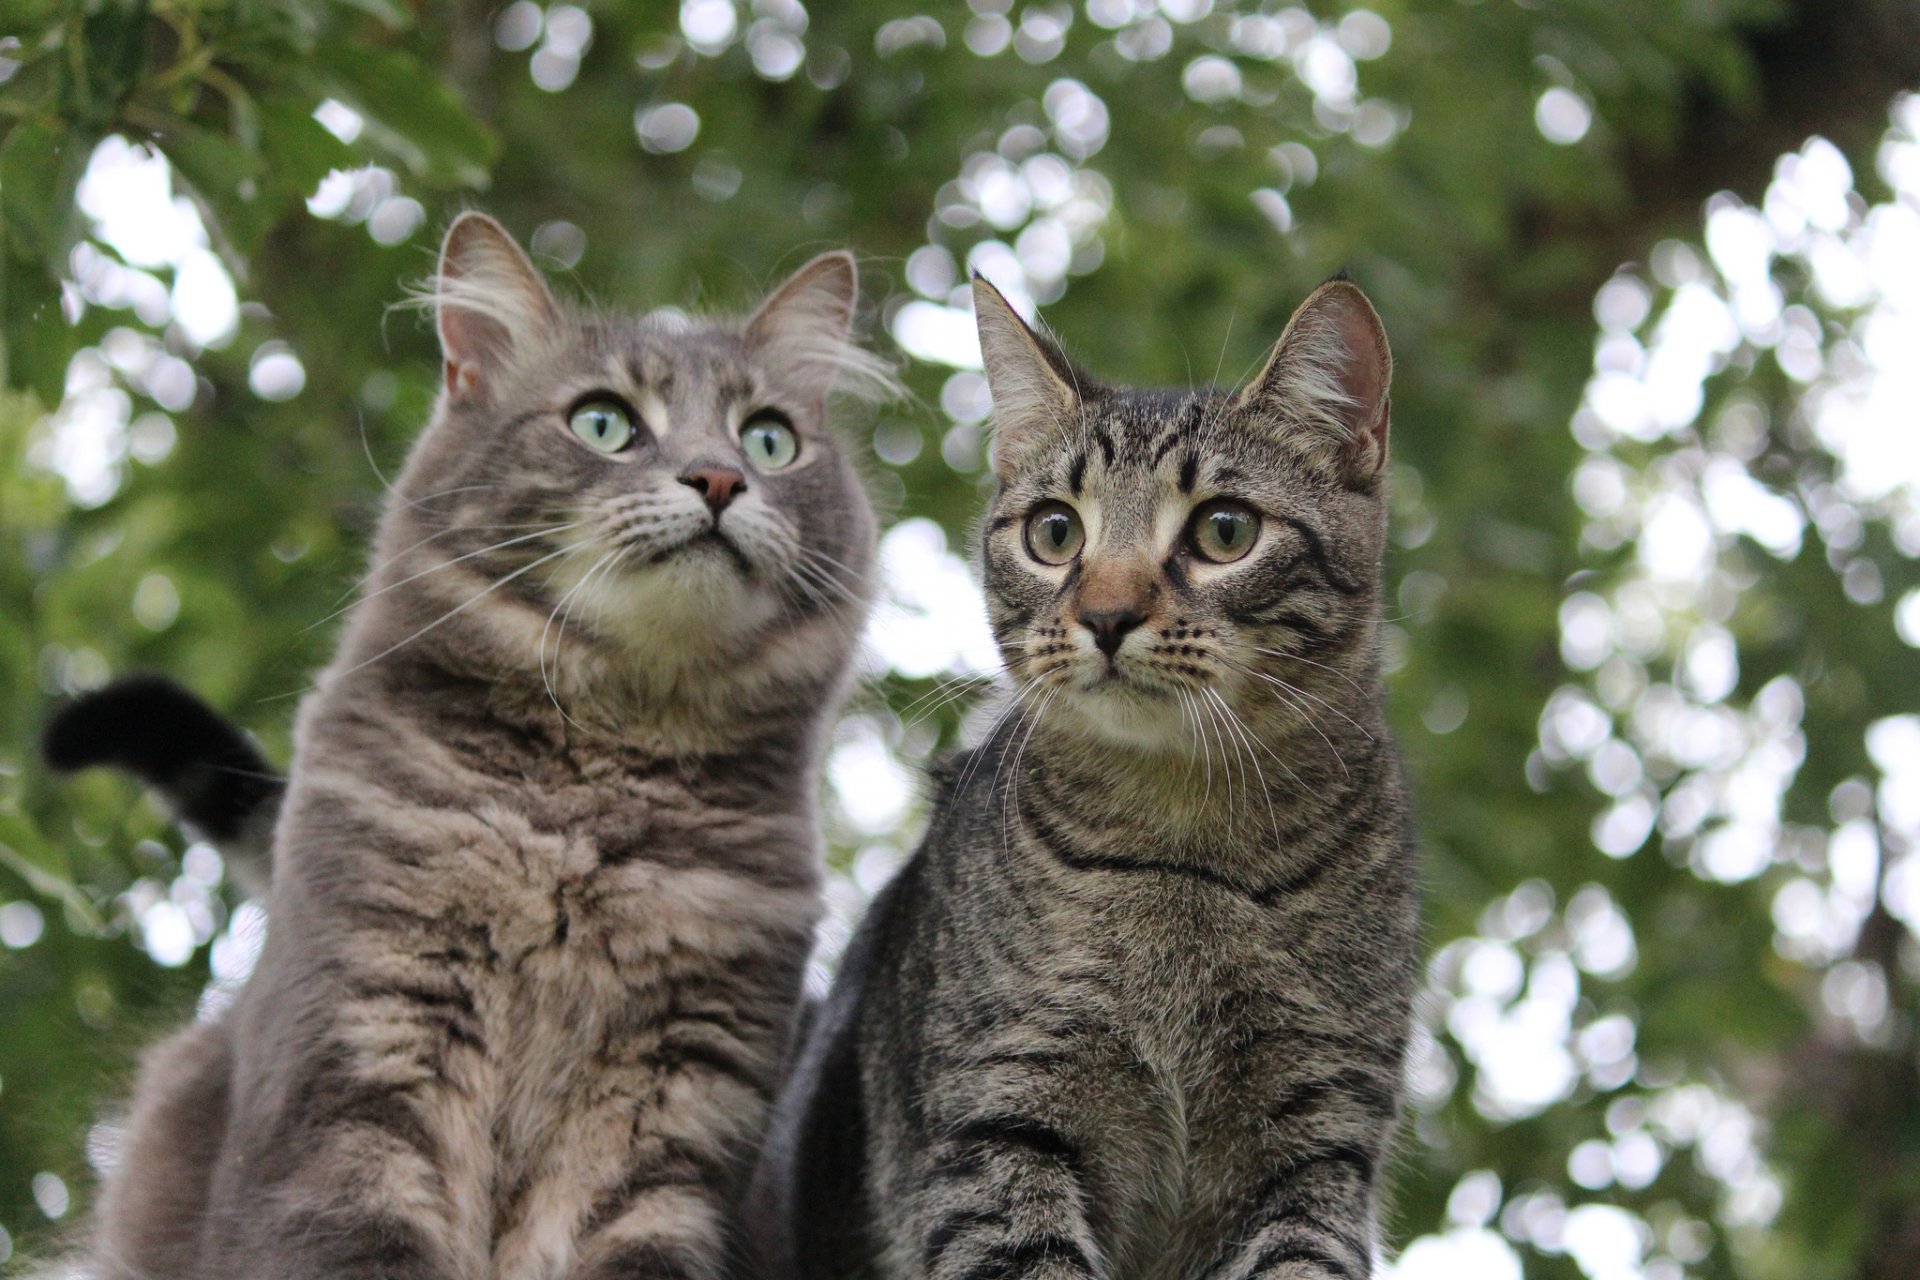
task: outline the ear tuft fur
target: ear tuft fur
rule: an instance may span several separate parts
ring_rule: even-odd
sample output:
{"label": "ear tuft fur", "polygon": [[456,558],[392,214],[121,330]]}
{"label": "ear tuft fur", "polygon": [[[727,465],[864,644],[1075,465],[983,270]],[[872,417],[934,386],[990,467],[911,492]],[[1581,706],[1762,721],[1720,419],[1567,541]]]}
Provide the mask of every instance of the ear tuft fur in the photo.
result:
{"label": "ear tuft fur", "polygon": [[1295,312],[1261,372],[1236,394],[1234,405],[1272,417],[1294,439],[1315,442],[1336,457],[1349,483],[1367,484],[1385,465],[1389,430],[1389,389],[1392,361],[1384,329],[1366,295],[1342,274],[1322,284]]}
{"label": "ear tuft fur", "polygon": [[763,302],[747,323],[747,338],[770,362],[806,381],[822,403],[833,392],[866,403],[882,403],[905,395],[890,363],[854,340],[853,325],[858,303],[858,267],[851,253],[841,250],[824,253],[799,268]]}
{"label": "ear tuft fur", "polygon": [[1080,379],[1057,348],[1026,323],[992,284],[975,272],[972,288],[982,361],[992,398],[995,470],[1004,482],[1017,474],[1034,451],[1054,440],[1078,416]]}
{"label": "ear tuft fur", "polygon": [[413,291],[413,304],[434,313],[442,348],[447,389],[456,397],[484,393],[487,375],[537,342],[558,320],[559,308],[539,271],[504,227],[488,215],[468,211],[454,220],[444,238],[436,274]]}

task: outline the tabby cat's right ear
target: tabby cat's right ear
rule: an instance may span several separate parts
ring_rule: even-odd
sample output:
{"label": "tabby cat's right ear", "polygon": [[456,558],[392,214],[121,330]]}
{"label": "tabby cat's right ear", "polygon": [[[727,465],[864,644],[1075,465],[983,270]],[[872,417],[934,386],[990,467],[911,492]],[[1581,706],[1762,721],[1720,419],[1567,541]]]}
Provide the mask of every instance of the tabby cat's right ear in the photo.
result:
{"label": "tabby cat's right ear", "polygon": [[444,239],[432,294],[443,355],[445,387],[453,399],[486,398],[489,380],[516,352],[556,323],[558,306],[539,272],[509,233],[492,217],[472,211],[461,214],[449,228]]}
{"label": "tabby cat's right ear", "polygon": [[994,286],[975,273],[972,288],[983,365],[991,395],[994,430],[993,451],[995,472],[1004,483],[1026,470],[1035,455],[1052,444],[1078,416],[1079,398],[1074,385],[1075,374],[1063,355],[1027,325]]}
{"label": "tabby cat's right ear", "polygon": [[1383,325],[1362,290],[1341,276],[1318,287],[1297,309],[1260,373],[1234,395],[1234,407],[1251,410],[1334,463],[1351,486],[1371,485],[1387,462],[1392,361]]}

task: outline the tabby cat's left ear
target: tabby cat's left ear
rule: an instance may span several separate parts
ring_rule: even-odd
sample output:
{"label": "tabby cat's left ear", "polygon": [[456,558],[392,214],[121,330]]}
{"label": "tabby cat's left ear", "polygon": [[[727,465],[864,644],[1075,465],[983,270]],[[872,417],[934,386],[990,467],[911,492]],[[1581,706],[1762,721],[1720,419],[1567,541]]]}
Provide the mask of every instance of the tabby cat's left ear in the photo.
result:
{"label": "tabby cat's left ear", "polygon": [[972,289],[983,366],[992,401],[994,468],[1001,481],[1009,482],[1029,466],[1032,458],[1049,446],[1077,418],[1079,398],[1073,382],[1075,376],[1061,353],[1031,329],[994,286],[976,273]]}
{"label": "tabby cat's left ear", "polygon": [[1336,460],[1348,484],[1365,487],[1378,475],[1387,460],[1390,410],[1389,390],[1392,362],[1385,332],[1371,304],[1359,288],[1343,278],[1320,285],[1295,312],[1261,372],[1235,395],[1234,405],[1269,418],[1293,439],[1315,442]]}
{"label": "tabby cat's left ear", "polygon": [[455,219],[444,239],[432,295],[443,354],[445,387],[454,400],[486,397],[489,381],[513,356],[551,330],[558,318],[558,307],[539,272],[504,227],[486,215],[469,211]]}

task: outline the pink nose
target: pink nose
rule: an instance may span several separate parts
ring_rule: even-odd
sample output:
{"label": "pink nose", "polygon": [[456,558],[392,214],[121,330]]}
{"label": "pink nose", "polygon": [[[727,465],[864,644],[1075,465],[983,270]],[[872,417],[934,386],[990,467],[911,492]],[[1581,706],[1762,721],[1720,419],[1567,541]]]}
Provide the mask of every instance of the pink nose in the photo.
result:
{"label": "pink nose", "polygon": [[678,476],[680,482],[699,491],[716,517],[727,507],[736,495],[746,490],[746,480],[740,471],[720,466],[696,466]]}

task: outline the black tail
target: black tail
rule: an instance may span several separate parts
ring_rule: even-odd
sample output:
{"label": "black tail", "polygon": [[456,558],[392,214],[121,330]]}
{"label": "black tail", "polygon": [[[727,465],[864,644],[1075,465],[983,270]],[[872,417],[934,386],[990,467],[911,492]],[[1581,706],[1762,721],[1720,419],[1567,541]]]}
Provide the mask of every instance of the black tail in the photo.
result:
{"label": "black tail", "polygon": [[287,783],[241,730],[179,684],[157,675],[133,675],[61,706],[44,731],[41,748],[49,766],[63,773],[96,766],[111,766],[133,774],[162,795],[183,827],[219,848],[232,870],[252,889],[263,889],[268,877],[271,830]]}

